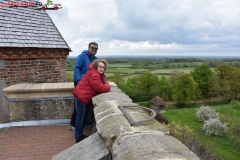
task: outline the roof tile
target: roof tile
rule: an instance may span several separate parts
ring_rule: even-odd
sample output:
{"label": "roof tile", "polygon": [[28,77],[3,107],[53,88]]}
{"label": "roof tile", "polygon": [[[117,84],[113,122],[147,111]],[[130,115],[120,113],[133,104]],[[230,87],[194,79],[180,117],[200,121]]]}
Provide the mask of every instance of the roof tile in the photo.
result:
{"label": "roof tile", "polygon": [[12,47],[19,47],[18,43],[11,43]]}
{"label": "roof tile", "polygon": [[[28,47],[54,48],[67,48],[71,50],[50,18],[46,11],[42,11],[31,8],[15,7],[10,8],[6,6],[4,9],[0,9],[0,37],[2,41],[0,43],[0,47]],[[0,3],[3,3],[7,0],[0,0]],[[28,0],[17,0],[20,1],[30,1]]]}

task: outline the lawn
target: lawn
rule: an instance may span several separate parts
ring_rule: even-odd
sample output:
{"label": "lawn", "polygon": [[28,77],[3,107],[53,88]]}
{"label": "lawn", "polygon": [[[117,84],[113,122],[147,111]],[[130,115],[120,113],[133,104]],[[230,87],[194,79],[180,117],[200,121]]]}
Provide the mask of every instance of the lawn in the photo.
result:
{"label": "lawn", "polygon": [[73,71],[67,71],[67,82],[73,82]]}
{"label": "lawn", "polygon": [[[216,146],[210,149],[213,149],[214,154],[224,160],[239,160],[240,155],[240,151],[237,151],[229,141],[227,137],[206,136],[203,130],[202,131],[203,122],[198,122],[196,116],[197,108],[185,108],[181,109],[170,109],[163,113],[162,113],[170,122],[174,121],[175,123],[179,123],[182,125],[186,125],[193,129],[197,136],[199,142],[205,146],[214,146],[212,145]],[[240,110],[235,109],[228,105],[220,105],[218,106],[213,106],[214,109],[221,114],[225,114],[225,115],[233,118],[234,117],[239,117],[240,119]]]}

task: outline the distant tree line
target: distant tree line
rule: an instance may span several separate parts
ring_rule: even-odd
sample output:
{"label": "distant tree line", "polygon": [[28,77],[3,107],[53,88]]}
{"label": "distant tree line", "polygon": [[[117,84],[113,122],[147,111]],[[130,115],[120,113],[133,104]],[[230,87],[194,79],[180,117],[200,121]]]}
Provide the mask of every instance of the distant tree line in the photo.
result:
{"label": "distant tree line", "polygon": [[[154,69],[158,69],[165,68],[163,69],[172,68],[194,68],[200,64],[204,64],[211,68],[216,68],[219,64],[224,63],[228,64],[228,65],[236,67],[240,67],[240,59],[236,58],[228,59],[209,59],[185,58],[104,58],[108,60],[109,64],[120,63],[129,63],[131,64],[131,68],[137,68]],[[67,70],[73,70],[73,67],[76,60],[76,58],[68,58],[67,61]]]}
{"label": "distant tree line", "polygon": [[202,64],[195,67],[190,73],[178,73],[171,75],[169,79],[163,76],[159,79],[156,74],[150,72],[146,72],[128,79],[125,81],[122,75],[118,73],[113,73],[115,74],[111,77],[107,79],[116,83],[118,87],[128,95],[135,101],[148,101],[152,98],[157,95],[164,99],[166,101],[175,101],[182,104],[189,104],[192,100],[196,100],[204,98],[218,97],[227,98],[231,100],[238,99],[240,92],[240,71],[239,67],[235,67],[224,63],[220,63],[213,71],[206,64]]}

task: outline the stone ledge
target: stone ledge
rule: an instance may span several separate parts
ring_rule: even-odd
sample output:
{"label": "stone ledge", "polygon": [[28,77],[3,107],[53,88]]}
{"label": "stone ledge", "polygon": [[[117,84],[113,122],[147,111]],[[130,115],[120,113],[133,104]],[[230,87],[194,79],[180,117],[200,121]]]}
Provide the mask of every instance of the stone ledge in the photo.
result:
{"label": "stone ledge", "polygon": [[110,154],[110,153],[105,144],[105,141],[97,134],[99,133],[95,133],[90,136],[82,141],[76,144],[65,150],[54,156],[53,156],[52,160],[77,160],[75,159],[82,160],[109,160]]}
{"label": "stone ledge", "polygon": [[42,98],[43,97],[73,97],[72,92],[74,86],[73,82],[68,82],[66,83],[26,83],[14,85],[8,87],[3,89],[3,91],[6,97],[8,97],[8,99],[28,99],[40,97]]}
{"label": "stone ledge", "polygon": [[7,87],[3,89],[3,92],[6,97],[8,101],[8,112],[5,114],[9,116],[7,120],[1,120],[0,118],[0,123],[37,120],[61,119],[69,119],[73,113],[74,99],[72,93],[74,86],[73,81],[68,83],[28,83],[18,84]]}
{"label": "stone ledge", "polygon": [[[8,99],[18,99],[16,98],[22,99],[42,97],[73,97],[72,92],[74,88],[74,83],[72,82],[68,82],[64,83],[26,83],[13,85],[3,89],[3,91],[5,95]],[[116,87],[116,84],[113,82],[109,82],[111,86]]]}

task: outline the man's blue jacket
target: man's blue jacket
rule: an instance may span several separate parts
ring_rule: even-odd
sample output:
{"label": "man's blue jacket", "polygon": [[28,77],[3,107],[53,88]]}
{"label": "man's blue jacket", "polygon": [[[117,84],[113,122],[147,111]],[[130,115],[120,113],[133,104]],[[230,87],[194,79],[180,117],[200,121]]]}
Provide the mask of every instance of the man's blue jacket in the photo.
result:
{"label": "man's blue jacket", "polygon": [[98,58],[96,56],[92,57],[91,56],[88,50],[84,50],[77,58],[74,66],[74,83],[76,84],[80,83],[79,82],[87,71],[88,71],[88,65],[94,60]]}

